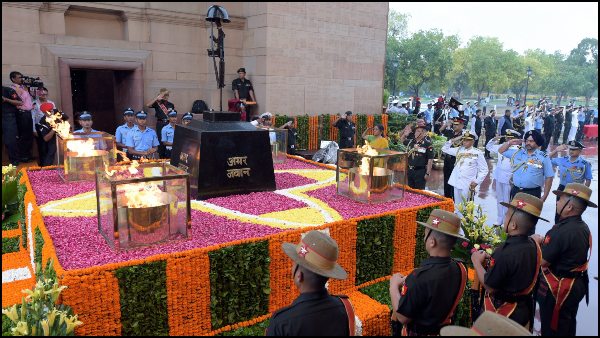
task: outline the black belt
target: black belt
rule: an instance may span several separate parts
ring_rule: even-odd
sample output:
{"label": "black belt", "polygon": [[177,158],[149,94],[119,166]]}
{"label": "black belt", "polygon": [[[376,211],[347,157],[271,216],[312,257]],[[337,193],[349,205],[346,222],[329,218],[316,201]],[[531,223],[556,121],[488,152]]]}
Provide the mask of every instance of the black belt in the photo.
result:
{"label": "black belt", "polygon": [[427,167],[425,166],[410,166],[409,164],[408,168],[409,166],[409,169],[415,170],[424,169]]}
{"label": "black belt", "polygon": [[529,188],[523,188],[516,186],[514,187],[516,188],[520,191],[529,191],[534,190],[541,189],[541,187]]}

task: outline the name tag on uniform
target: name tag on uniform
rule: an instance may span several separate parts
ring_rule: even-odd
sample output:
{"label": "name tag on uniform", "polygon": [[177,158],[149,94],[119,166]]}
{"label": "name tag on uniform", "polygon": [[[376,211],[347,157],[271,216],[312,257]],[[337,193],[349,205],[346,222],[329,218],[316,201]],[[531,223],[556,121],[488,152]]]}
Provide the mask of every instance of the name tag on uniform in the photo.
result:
{"label": "name tag on uniform", "polygon": [[426,149],[424,148],[418,148],[417,152],[418,151],[420,153],[425,153],[426,151]]}

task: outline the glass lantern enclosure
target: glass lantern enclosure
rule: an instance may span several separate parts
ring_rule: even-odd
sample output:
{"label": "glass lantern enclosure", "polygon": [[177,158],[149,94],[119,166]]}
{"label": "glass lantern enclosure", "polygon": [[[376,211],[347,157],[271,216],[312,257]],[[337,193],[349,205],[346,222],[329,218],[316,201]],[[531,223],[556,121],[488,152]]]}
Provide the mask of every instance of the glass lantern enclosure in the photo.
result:
{"label": "glass lantern enclosure", "polygon": [[272,151],[273,163],[281,163],[285,162],[287,153],[287,134],[288,130],[281,128],[270,128],[269,131],[269,137]]}
{"label": "glass lantern enclosure", "polygon": [[361,153],[356,148],[338,149],[338,159],[336,171],[337,191],[338,194],[363,203],[381,203],[394,200],[400,200],[404,198],[404,186],[406,182],[407,154],[404,152],[400,152],[389,150],[377,150],[375,154],[369,154]]}
{"label": "glass lantern enclosure", "polygon": [[118,250],[145,246],[175,240],[188,238],[188,230],[191,226],[190,187],[189,173],[164,162],[144,163],[134,163],[118,166],[109,166],[107,170],[98,169],[96,179],[96,190],[99,231],[111,248]]}
{"label": "glass lantern enclosure", "polygon": [[94,181],[96,168],[104,168],[105,165],[114,164],[116,160],[115,141],[114,136],[104,132],[93,132],[86,134],[71,134],[66,138],[62,138],[57,134],[56,140],[57,144],[57,150],[56,152],[59,176],[66,182],[83,181]]}

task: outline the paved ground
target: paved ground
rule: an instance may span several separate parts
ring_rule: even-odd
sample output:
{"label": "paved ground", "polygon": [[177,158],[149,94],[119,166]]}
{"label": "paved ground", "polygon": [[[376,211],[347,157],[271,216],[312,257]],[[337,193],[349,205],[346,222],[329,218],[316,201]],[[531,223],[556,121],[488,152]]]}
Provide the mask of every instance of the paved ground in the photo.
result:
{"label": "paved ground", "polygon": [[[598,281],[592,277],[598,276],[598,209],[588,208],[584,214],[584,218],[591,230],[594,242],[592,256],[589,266],[590,284],[590,303],[588,307],[585,303],[585,298],[580,304],[577,321],[578,321],[577,335],[583,335],[598,336]],[[482,184],[478,195],[475,201],[481,204],[487,214],[490,225],[496,220],[497,214],[497,204],[494,180],[489,174]],[[583,154],[592,164],[593,179],[591,185],[593,190],[592,199],[594,203],[598,204],[598,150],[596,142],[586,141]],[[443,172],[440,170],[433,170],[430,181],[428,182],[427,189],[443,195]],[[552,193],[547,200],[542,213],[542,217],[550,220],[554,220],[556,197]],[[540,221],[537,226],[537,233],[544,235],[550,229],[552,224]],[[494,170],[496,163],[496,159],[488,160],[490,174]],[[558,187],[559,181],[557,177],[554,178],[552,191]],[[539,327],[539,323],[535,326]]]}

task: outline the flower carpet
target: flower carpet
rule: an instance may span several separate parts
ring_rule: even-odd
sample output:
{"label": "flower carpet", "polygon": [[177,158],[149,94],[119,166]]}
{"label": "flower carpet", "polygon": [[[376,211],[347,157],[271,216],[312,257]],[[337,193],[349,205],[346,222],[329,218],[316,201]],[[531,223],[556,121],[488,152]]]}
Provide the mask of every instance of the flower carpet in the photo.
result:
{"label": "flower carpet", "polygon": [[[290,156],[285,163],[275,165],[276,191],[215,198],[201,201],[192,200],[192,223],[188,239],[126,251],[112,251],[98,231],[95,186],[94,182],[64,183],[54,169],[26,171],[22,180],[27,186],[24,203],[30,212],[26,216],[32,234],[26,261],[44,263],[54,258],[57,273],[67,287],[61,296],[85,324],[77,329],[79,335],[214,335],[263,323],[278,308],[289,305],[298,293],[289,277],[291,262],[280,248],[282,242],[298,242],[302,234],[310,229],[327,231],[338,243],[340,254],[338,261],[348,272],[348,280],[330,282],[330,292],[347,294],[361,304],[357,310],[363,326],[363,334],[388,334],[386,307],[359,292],[360,288],[386,279],[394,272],[409,272],[420,260],[419,240],[421,235],[415,221],[425,219],[432,208],[453,209],[452,201],[435,194],[407,188],[403,200],[370,205],[360,203],[336,194],[336,172],[330,167]],[[22,285],[3,284],[3,307],[20,301]]]}
{"label": "flower carpet", "polygon": [[204,201],[192,201],[192,224],[190,240],[129,251],[116,252],[111,250],[97,229],[95,184],[91,182],[64,183],[54,170],[29,171],[28,175],[46,226],[53,240],[60,264],[67,270],[120,262],[208,246],[248,238],[261,237],[288,229],[315,226],[331,222],[431,203],[437,200],[432,197],[408,192],[404,200],[383,204],[366,205],[336,194],[335,171],[313,166],[296,160],[288,160],[282,165],[275,165],[276,192],[261,192],[208,199]]}

